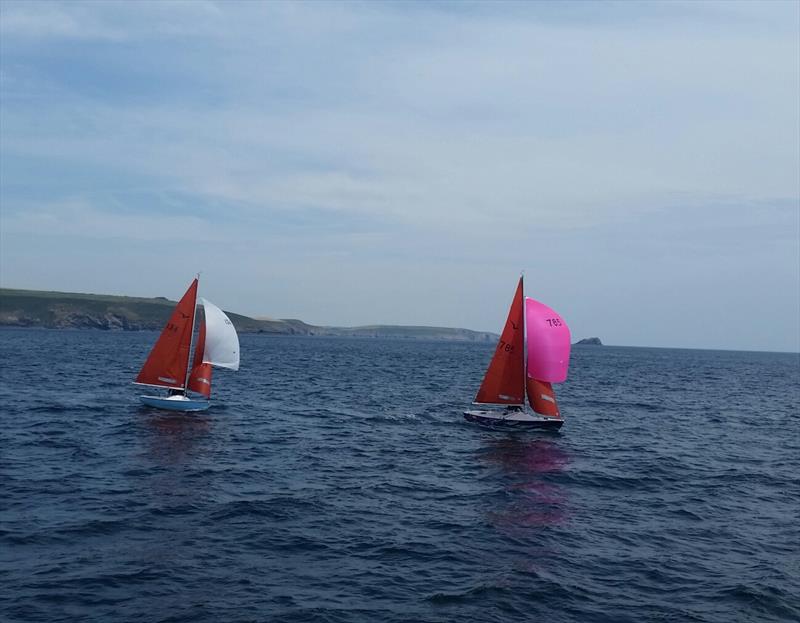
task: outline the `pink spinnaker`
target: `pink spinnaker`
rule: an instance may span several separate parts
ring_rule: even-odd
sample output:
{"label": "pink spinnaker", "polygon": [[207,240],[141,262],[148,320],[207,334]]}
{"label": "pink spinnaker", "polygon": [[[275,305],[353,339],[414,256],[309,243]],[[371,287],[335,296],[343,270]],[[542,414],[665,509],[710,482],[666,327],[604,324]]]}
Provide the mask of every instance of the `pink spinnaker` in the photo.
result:
{"label": "pink spinnaker", "polygon": [[531,298],[525,298],[525,304],[527,339],[527,377],[553,383],[559,383],[566,380],[568,371],[570,351],[570,332],[566,323],[561,316],[549,307]]}

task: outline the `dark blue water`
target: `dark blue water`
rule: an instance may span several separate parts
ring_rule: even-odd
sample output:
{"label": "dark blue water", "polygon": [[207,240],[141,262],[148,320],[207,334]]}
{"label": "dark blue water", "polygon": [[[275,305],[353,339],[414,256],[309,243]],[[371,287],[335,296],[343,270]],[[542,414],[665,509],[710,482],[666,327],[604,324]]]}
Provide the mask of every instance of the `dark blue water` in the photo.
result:
{"label": "dark blue water", "polygon": [[168,415],[140,407],[132,381],[156,334],[0,330],[2,417],[0,423],[0,619],[11,621],[461,621],[631,621],[800,621],[800,364],[799,355],[598,347],[574,348],[570,380],[557,393],[567,421],[561,433],[493,433],[464,422],[460,412],[473,398],[493,345],[242,336],[242,370],[215,372],[216,402],[201,416]]}

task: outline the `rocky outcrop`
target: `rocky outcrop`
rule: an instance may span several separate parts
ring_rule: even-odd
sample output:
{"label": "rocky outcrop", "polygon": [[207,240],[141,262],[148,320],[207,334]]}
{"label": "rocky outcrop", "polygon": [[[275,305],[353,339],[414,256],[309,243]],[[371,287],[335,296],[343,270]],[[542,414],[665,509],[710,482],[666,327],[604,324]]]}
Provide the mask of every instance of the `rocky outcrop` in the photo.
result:
{"label": "rocky outcrop", "polygon": [[124,314],[109,312],[102,314],[94,314],[83,312],[67,312],[63,314],[57,314],[53,324],[54,328],[76,328],[80,329],[89,328],[105,330],[139,330],[147,328],[138,323],[134,322]]}
{"label": "rocky outcrop", "polygon": [[585,338],[578,341],[573,345],[584,345],[601,346],[603,345],[601,341],[598,337],[591,337],[589,338]]}
{"label": "rocky outcrop", "polygon": [[0,314],[0,326],[25,327],[37,326],[40,324],[37,318],[32,317],[22,312],[15,312],[7,312]]}

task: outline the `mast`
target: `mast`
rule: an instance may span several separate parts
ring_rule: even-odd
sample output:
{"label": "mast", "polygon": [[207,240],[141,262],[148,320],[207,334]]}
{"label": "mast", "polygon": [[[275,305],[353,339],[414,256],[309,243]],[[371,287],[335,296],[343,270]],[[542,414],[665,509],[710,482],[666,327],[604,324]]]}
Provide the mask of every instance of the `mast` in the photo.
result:
{"label": "mast", "polygon": [[523,409],[525,409],[526,398],[527,380],[527,316],[524,305],[525,301],[524,276],[524,269],[522,269],[520,278],[522,282],[522,287],[523,291],[522,295],[523,303],[522,326],[523,334],[523,347],[520,354],[523,359],[523,380],[522,403]]}
{"label": "mast", "polygon": [[[188,392],[189,379],[191,372],[192,347],[194,343],[194,332],[196,319],[197,299],[197,291],[196,289],[194,304],[192,308],[192,317],[190,339],[189,350],[188,348],[187,359],[186,372],[183,386],[184,388],[184,392]],[[198,282],[198,290],[199,288],[199,279],[200,275],[199,271],[196,275],[196,279]]]}

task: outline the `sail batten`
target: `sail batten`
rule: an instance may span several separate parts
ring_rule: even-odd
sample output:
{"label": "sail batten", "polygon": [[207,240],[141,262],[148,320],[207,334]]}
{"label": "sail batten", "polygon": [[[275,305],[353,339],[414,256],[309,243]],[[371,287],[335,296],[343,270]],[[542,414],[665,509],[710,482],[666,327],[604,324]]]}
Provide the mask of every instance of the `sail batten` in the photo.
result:
{"label": "sail batten", "polygon": [[195,278],[177,305],[146,360],[135,381],[140,384],[177,389],[184,389],[189,360],[198,284]]}
{"label": "sail batten", "polygon": [[523,279],[520,278],[501,337],[474,402],[482,404],[525,404],[525,391],[523,311]]}

